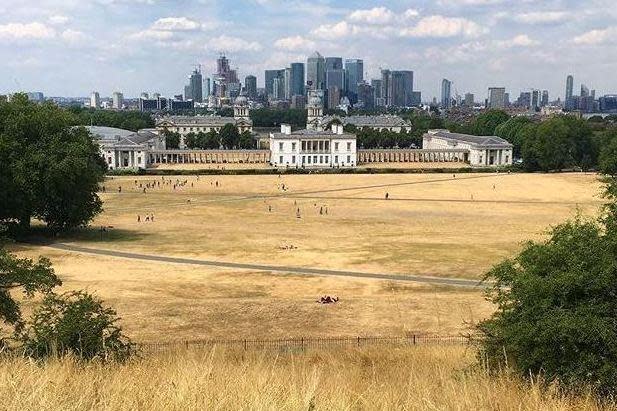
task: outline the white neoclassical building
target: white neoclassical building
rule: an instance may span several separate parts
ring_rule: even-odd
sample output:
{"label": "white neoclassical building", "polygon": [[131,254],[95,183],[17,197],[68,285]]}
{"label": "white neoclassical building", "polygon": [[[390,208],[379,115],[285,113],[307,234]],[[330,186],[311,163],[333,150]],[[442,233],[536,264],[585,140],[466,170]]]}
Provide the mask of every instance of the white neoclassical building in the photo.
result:
{"label": "white neoclassical building", "polygon": [[425,150],[436,150],[461,149],[469,151],[464,154],[464,161],[473,166],[503,166],[512,164],[512,144],[501,138],[496,136],[477,136],[450,132],[447,130],[429,130],[423,137],[423,144],[422,148]]}
{"label": "white neoclassical building", "polygon": [[413,127],[411,123],[396,115],[384,114],[380,115],[363,115],[341,116],[334,115],[322,117],[321,124],[324,129],[330,124],[334,122],[339,122],[345,126],[352,125],[359,129],[368,128],[380,131],[383,130],[400,133],[404,131],[410,131]]}
{"label": "white neoclassical building", "polygon": [[280,133],[270,133],[270,141],[271,163],[278,167],[312,168],[321,167],[355,167],[357,163],[356,138],[355,134],[345,133],[342,125],[334,124],[330,130],[320,130],[308,129],[292,131],[290,125],[282,124]]}
{"label": "white neoclassical building", "polygon": [[165,137],[161,135],[154,129],[146,129],[136,132],[110,127],[90,126],[85,128],[90,131],[94,141],[98,143],[102,157],[103,157],[109,169],[144,169],[148,167],[149,161],[149,152],[153,150],[166,150]]}

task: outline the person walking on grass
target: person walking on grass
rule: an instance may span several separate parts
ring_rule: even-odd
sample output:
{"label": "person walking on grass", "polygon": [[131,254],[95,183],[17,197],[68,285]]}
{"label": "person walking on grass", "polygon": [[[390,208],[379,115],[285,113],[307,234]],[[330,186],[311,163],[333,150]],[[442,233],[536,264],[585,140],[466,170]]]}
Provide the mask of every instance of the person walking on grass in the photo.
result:
{"label": "person walking on grass", "polygon": [[389,198],[389,194],[387,191],[385,195],[385,200],[388,200]]}

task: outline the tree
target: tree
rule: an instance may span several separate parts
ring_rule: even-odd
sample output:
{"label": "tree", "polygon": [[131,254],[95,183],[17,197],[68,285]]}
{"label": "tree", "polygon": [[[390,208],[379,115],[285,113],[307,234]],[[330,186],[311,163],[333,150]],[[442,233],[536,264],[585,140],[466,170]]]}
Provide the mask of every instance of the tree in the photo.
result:
{"label": "tree", "polygon": [[72,125],[79,125],[88,126],[90,125],[111,127],[134,131],[146,128],[153,128],[155,125],[153,118],[147,113],[132,110],[122,111],[117,111],[77,107],[73,106],[68,109],[73,116],[73,120]]}
{"label": "tree", "polygon": [[614,177],[617,176],[617,133],[613,133],[613,136],[601,147],[598,161],[599,169],[603,174],[610,175]]}
{"label": "tree", "polygon": [[230,123],[226,123],[221,129],[219,133],[220,139],[224,148],[228,149],[232,149],[238,147],[240,139],[240,134],[237,127]]}
{"label": "tree", "polygon": [[116,325],[119,319],[115,310],[103,306],[103,302],[98,298],[81,290],[58,295],[49,293],[44,299],[40,307],[36,309],[26,335],[24,347],[27,354],[37,358],[42,358],[52,355],[63,356],[67,354],[73,354],[83,359],[90,360],[95,358],[117,360],[124,360],[130,357],[135,349],[128,338],[123,335],[121,328]]}
{"label": "tree", "polygon": [[206,149],[220,149],[221,145],[221,142],[219,134],[215,131],[211,131],[207,133],[206,134],[204,140],[203,148]]}
{"label": "tree", "polygon": [[0,102],[0,180],[3,184],[0,202],[0,222],[11,227],[13,233],[28,231],[32,217],[41,218],[53,231],[85,225],[101,210],[101,203],[97,195],[98,185],[103,179],[106,167],[98,148],[85,128],[72,126],[74,120],[70,112],[59,108],[52,103],[36,104],[28,101],[25,95],[18,94],[9,102]]}
{"label": "tree", "polygon": [[181,138],[180,134],[176,132],[172,132],[168,130],[165,130],[164,133],[166,145],[167,150],[168,149],[178,149],[180,144]]}
{"label": "tree", "polygon": [[[486,297],[498,307],[491,318],[480,323],[478,329],[482,337],[480,357],[495,370],[507,364],[522,376],[542,374],[548,382],[558,381],[565,386],[576,389],[590,387],[600,394],[617,394],[617,323],[614,316],[617,311],[617,264],[617,229],[606,223],[577,219],[554,228],[549,239],[540,243],[528,243],[518,256],[496,265],[486,276],[486,280],[492,280]],[[616,213],[615,201],[617,192],[614,180],[607,190],[612,192],[612,207],[607,208],[608,214]]]}
{"label": "tree", "polygon": [[495,135],[504,139],[513,145],[513,153],[514,157],[521,158],[522,143],[522,134],[521,132],[524,127],[533,122],[528,117],[522,116],[514,117],[496,127],[495,131]]}
{"label": "tree", "polygon": [[474,135],[485,136],[495,135],[495,130],[500,124],[504,123],[510,119],[509,115],[501,110],[497,110],[493,109],[487,111],[483,113],[478,116],[470,127]]}
{"label": "tree", "polygon": [[9,253],[5,249],[0,247],[0,320],[9,325],[14,327],[18,333],[23,326],[23,322],[20,307],[11,294],[12,291],[18,290],[22,290],[25,297],[31,298],[37,293],[49,294],[54,287],[61,285],[61,281],[55,274],[50,261],[46,258],[39,258],[36,262],[30,259],[24,258],[18,258]]}
{"label": "tree", "polygon": [[201,148],[199,144],[198,134],[196,134],[192,132],[191,132],[186,135],[184,139],[186,147],[190,149]]}
{"label": "tree", "polygon": [[244,131],[244,132],[240,134],[239,141],[239,147],[242,149],[251,149],[255,148],[255,142],[252,135],[250,131]]}

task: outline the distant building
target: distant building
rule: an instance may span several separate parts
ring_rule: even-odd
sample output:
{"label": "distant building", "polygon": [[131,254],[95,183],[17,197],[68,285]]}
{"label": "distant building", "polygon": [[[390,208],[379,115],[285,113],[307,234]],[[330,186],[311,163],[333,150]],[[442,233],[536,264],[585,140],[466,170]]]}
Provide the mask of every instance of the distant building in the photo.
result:
{"label": "distant building", "polygon": [[470,93],[466,93],[464,99],[464,104],[465,106],[470,108],[474,107],[475,102],[474,101],[474,94]]}
{"label": "distant building", "polygon": [[26,95],[29,101],[40,103],[44,102],[45,98],[44,99],[44,94],[41,92],[27,92]]}
{"label": "distant building", "polygon": [[548,90],[543,90],[542,93],[541,102],[540,106],[543,107],[545,107],[549,105],[549,94]]}
{"label": "distant building", "polygon": [[369,84],[365,82],[363,82],[357,85],[357,105],[362,107],[366,109],[371,109],[374,107],[375,95],[375,91],[373,87]]}
{"label": "distant building", "polygon": [[359,129],[368,128],[379,131],[386,130],[399,133],[404,131],[408,131],[412,129],[412,124],[404,120],[400,117],[396,115],[363,115],[341,116],[332,115],[334,116],[326,116],[321,119],[321,129],[327,129],[334,122],[342,124],[344,126],[352,125]]}
{"label": "distant building", "polygon": [[412,93],[411,106],[416,107],[420,106],[422,103],[422,95],[420,91],[412,91]]}
{"label": "distant building", "polygon": [[599,98],[599,107],[600,111],[604,112],[613,113],[617,112],[617,95],[606,95],[604,96]]}
{"label": "distant building", "polygon": [[342,89],[338,86],[330,86],[327,90],[327,94],[328,98],[327,99],[328,105],[327,103],[328,108],[334,109],[338,106],[341,100],[342,94]]}
{"label": "distant building", "polygon": [[332,70],[343,70],[343,59],[340,57],[325,57],[324,61],[325,67],[325,71]]}
{"label": "distant building", "polygon": [[87,128],[93,137],[93,139],[99,146],[100,151],[109,169],[124,169],[128,168],[141,169],[147,168],[149,161],[149,150],[166,150],[165,137],[161,135],[155,130],[140,130],[136,132],[116,128],[106,127],[90,126],[85,128]]}
{"label": "distant building", "polygon": [[280,133],[270,133],[271,164],[278,167],[310,168],[315,167],[353,167],[357,166],[356,135],[349,133],[344,133],[342,125],[333,124],[331,129],[326,131],[308,129],[292,131],[290,125],[282,124]]}
{"label": "distant building", "polygon": [[505,99],[505,88],[501,87],[490,87],[488,92],[489,96],[488,97],[488,108],[495,109],[501,109],[505,108],[506,104]]}
{"label": "distant building", "polygon": [[503,166],[512,164],[512,144],[501,138],[496,136],[476,136],[457,133],[452,133],[445,130],[429,130],[423,137],[423,149],[437,150],[446,149],[464,149],[469,151],[465,156],[464,160],[474,166]]}
{"label": "distant building", "polygon": [[90,107],[95,108],[99,108],[101,107],[101,103],[100,96],[98,92],[95,91],[91,93],[90,102]]}
{"label": "distant building", "polygon": [[363,83],[364,79],[363,75],[364,71],[362,59],[345,59],[345,90],[352,103],[357,102],[359,98],[358,96],[359,92],[358,87],[359,84]]}
{"label": "distant building", "polygon": [[451,108],[452,106],[452,99],[451,90],[452,82],[446,79],[442,79],[441,92],[441,107],[446,110]]}
{"label": "distant building", "polygon": [[280,78],[284,79],[284,69],[279,69],[275,70],[265,70],[265,86],[266,92],[268,96],[274,96],[274,83],[276,79]]}
{"label": "distant building", "polygon": [[120,92],[114,92],[112,96],[112,108],[119,110],[123,109],[124,105],[124,101],[123,94]]}
{"label": "distant building", "polygon": [[566,110],[571,110],[575,109],[573,102],[573,101],[574,79],[572,75],[568,75],[566,79],[565,105]]}
{"label": "distant building", "polygon": [[293,95],[291,99],[291,103],[290,107],[296,109],[305,109],[306,103],[306,98],[302,95]]}
{"label": "distant building", "polygon": [[307,84],[311,89],[318,90],[323,90],[325,87],[325,60],[323,56],[317,52],[316,52],[307,58]]}
{"label": "distant building", "polygon": [[305,72],[305,68],[304,63],[291,63],[290,68],[290,92],[291,96],[304,96]]}
{"label": "distant building", "polygon": [[203,78],[201,73],[200,68],[196,68],[189,77],[189,81],[186,89],[185,96],[185,100],[192,100],[199,103],[203,102],[203,89],[202,91],[203,83]]}
{"label": "distant building", "polygon": [[257,79],[254,75],[250,75],[245,77],[245,85],[244,85],[247,97],[252,100],[255,100],[257,96]]}

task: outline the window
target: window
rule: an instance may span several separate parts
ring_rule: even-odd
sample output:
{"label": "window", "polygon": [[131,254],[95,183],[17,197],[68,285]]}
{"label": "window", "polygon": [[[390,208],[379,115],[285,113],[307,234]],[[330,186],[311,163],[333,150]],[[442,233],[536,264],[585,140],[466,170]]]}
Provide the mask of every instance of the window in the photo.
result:
{"label": "window", "polygon": [[351,142],[347,142],[347,151],[351,151]]}
{"label": "window", "polygon": [[306,160],[306,157],[304,156],[302,156],[302,164],[305,164]]}
{"label": "window", "polygon": [[328,164],[329,162],[329,156],[325,156],[325,163]]}
{"label": "window", "polygon": [[292,151],[294,151],[295,153],[296,147],[296,143],[294,142],[292,142]]}
{"label": "window", "polygon": [[483,161],[483,157],[481,154],[479,157],[479,163],[482,163]]}
{"label": "window", "polygon": [[314,156],[313,157],[313,163],[317,164],[315,163],[317,163],[318,156],[316,155]]}
{"label": "window", "polygon": [[319,158],[319,163],[323,163],[323,156],[320,155]]}
{"label": "window", "polygon": [[507,154],[505,157],[505,163],[508,164],[509,162],[509,157]]}
{"label": "window", "polygon": [[348,154],[347,159],[347,163],[350,163],[350,157]]}
{"label": "window", "polygon": [[296,156],[294,156],[296,155],[292,156],[292,162],[291,160],[292,164],[294,164],[296,163]]}
{"label": "window", "polygon": [[279,159],[279,163],[282,164],[283,162],[283,156],[280,156]]}
{"label": "window", "polygon": [[142,162],[141,157],[137,157],[137,162],[138,164]]}
{"label": "window", "polygon": [[285,143],[281,142],[279,144],[279,151],[283,151],[283,144]]}
{"label": "window", "polygon": [[334,158],[334,163],[338,164],[338,157],[337,154]]}
{"label": "window", "polygon": [[339,143],[337,142],[335,142],[334,147],[334,151],[337,152],[338,152],[339,147]]}
{"label": "window", "polygon": [[108,164],[112,164],[112,159],[110,156],[108,159]]}
{"label": "window", "polygon": [[308,164],[311,164],[311,156],[307,156],[308,160]]}
{"label": "window", "polygon": [[186,127],[183,127],[183,131],[186,131]]}

